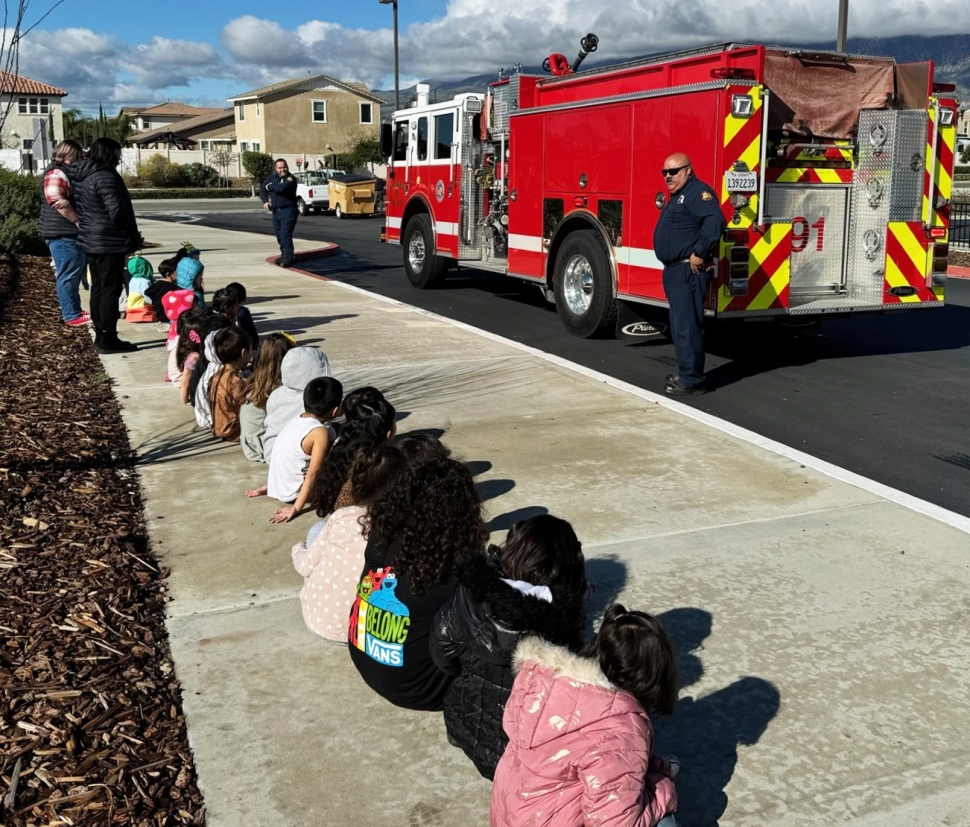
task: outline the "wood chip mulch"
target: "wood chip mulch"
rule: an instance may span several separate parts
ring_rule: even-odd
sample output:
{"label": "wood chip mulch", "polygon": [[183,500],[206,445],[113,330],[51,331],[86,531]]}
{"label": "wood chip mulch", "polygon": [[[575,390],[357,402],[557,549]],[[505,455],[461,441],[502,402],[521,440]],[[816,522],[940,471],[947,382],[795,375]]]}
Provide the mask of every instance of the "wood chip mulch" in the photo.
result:
{"label": "wood chip mulch", "polygon": [[0,690],[0,823],[8,827],[27,825],[204,825],[204,804],[199,790],[165,629],[164,576],[149,547],[133,458],[116,399],[86,329],[63,326],[56,302],[49,258],[0,258]]}

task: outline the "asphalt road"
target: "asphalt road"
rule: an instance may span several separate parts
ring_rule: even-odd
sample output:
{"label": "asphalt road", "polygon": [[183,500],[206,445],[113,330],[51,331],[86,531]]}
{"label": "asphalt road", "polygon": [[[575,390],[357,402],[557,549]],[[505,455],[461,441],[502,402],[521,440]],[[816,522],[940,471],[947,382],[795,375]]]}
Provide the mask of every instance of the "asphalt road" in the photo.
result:
{"label": "asphalt road", "polygon": [[[794,339],[769,324],[731,325],[713,330],[709,336],[708,374],[714,390],[704,396],[685,399],[685,403],[842,467],[970,517],[970,308],[970,281],[950,279],[944,309],[859,316],[825,322],[815,335]],[[313,263],[314,272],[385,295],[555,354],[643,388],[661,391],[665,375],[675,368],[673,347],[667,341],[630,345],[614,340],[579,340],[564,331],[555,312],[532,285],[468,269],[451,276],[442,289],[421,292],[409,286],[403,272],[401,247],[378,244],[381,218],[335,220],[332,216],[311,215],[299,219],[296,233],[299,238],[333,241],[343,248],[340,255]],[[143,217],[273,235],[270,217],[249,201],[215,205],[136,202],[136,212]],[[267,256],[276,250],[275,239],[268,238]]]}

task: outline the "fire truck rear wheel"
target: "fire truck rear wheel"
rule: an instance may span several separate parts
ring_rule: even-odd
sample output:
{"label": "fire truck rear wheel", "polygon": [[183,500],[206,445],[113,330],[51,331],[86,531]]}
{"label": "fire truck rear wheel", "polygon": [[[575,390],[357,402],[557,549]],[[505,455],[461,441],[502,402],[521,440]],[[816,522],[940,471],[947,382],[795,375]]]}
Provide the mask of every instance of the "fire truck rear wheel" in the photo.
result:
{"label": "fire truck rear wheel", "polygon": [[583,338],[590,338],[612,333],[617,319],[617,308],[612,289],[612,277],[606,250],[598,234],[590,229],[572,233],[564,242],[558,251],[553,284],[557,309],[563,324],[570,333]]}
{"label": "fire truck rear wheel", "polygon": [[417,288],[424,289],[436,287],[444,280],[448,263],[447,259],[434,255],[434,240],[428,215],[420,214],[411,218],[406,225],[403,241],[405,270],[410,283]]}

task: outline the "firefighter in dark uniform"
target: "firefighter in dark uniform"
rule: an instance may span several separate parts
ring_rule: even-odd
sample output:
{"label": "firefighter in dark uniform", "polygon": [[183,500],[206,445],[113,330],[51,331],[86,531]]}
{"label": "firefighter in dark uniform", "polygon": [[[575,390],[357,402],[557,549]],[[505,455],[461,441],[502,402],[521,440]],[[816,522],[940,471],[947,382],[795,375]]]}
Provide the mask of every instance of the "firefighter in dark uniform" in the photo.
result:
{"label": "firefighter in dark uniform", "polygon": [[663,264],[663,286],[668,300],[671,333],[678,364],[678,373],[667,376],[664,390],[669,396],[705,394],[704,377],[705,350],[704,333],[704,300],[713,275],[713,255],[726,223],[713,189],[693,176],[690,159],[684,153],[674,153],[667,158],[662,170],[669,193],[669,199],[661,214],[654,233],[654,247],[657,257]]}
{"label": "firefighter in dark uniform", "polygon": [[260,188],[260,195],[264,208],[270,210],[272,214],[275,234],[280,248],[281,256],[276,262],[280,267],[291,267],[294,257],[293,234],[298,215],[297,208],[297,182],[290,172],[286,160],[278,159],[275,163],[275,171],[264,180]]}

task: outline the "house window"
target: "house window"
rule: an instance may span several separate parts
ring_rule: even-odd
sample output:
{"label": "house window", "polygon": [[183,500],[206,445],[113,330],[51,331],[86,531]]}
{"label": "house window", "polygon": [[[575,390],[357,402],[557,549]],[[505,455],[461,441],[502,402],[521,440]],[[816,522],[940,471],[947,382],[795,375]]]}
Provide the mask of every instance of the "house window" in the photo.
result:
{"label": "house window", "polygon": [[359,109],[360,115],[359,122],[362,124],[373,124],[373,108],[371,103],[367,102],[359,102]]}
{"label": "house window", "polygon": [[23,148],[26,152],[32,150],[33,143],[33,139],[23,139],[22,142]]}
{"label": "house window", "polygon": [[251,142],[251,151],[256,152],[260,152],[260,143],[258,142]]}
{"label": "house window", "polygon": [[239,144],[240,152],[245,152],[249,150],[249,146],[247,142],[243,141],[242,140]]}
{"label": "house window", "polygon": [[237,118],[240,122],[245,120],[245,105],[242,101],[237,104]]}
{"label": "house window", "polygon": [[151,129],[151,122],[150,118],[144,118],[144,116],[141,120],[141,129],[146,130]]}
{"label": "house window", "polygon": [[255,115],[256,117],[260,117],[260,103],[257,99],[257,101],[255,101]]}
{"label": "house window", "polygon": [[200,140],[200,148],[204,151],[210,150],[210,141],[206,140]]}
{"label": "house window", "polygon": [[24,115],[29,114],[49,114],[50,109],[49,104],[49,99],[45,98],[26,97],[18,98],[18,114]]}
{"label": "house window", "polygon": [[327,102],[324,100],[315,100],[311,102],[312,108],[312,122],[317,123],[327,123]]}

